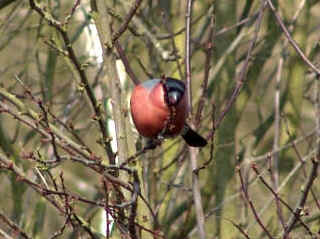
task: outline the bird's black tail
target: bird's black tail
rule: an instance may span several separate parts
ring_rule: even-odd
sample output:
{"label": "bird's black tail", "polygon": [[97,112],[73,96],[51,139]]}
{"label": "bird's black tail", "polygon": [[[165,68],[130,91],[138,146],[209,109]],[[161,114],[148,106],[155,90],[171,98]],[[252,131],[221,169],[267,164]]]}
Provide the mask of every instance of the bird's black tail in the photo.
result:
{"label": "bird's black tail", "polygon": [[187,125],[185,125],[185,129],[184,129],[182,134],[181,134],[183,138],[189,146],[194,147],[203,147],[207,145],[207,143],[206,139],[205,139]]}

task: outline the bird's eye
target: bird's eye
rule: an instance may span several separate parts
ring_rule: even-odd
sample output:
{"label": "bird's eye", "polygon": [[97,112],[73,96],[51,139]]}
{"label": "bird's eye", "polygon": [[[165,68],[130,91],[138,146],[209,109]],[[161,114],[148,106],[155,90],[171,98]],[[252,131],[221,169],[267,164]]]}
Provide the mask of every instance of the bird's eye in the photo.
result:
{"label": "bird's eye", "polygon": [[178,91],[171,91],[169,92],[168,93],[168,104],[170,105],[174,105],[178,104],[182,96],[182,93]]}

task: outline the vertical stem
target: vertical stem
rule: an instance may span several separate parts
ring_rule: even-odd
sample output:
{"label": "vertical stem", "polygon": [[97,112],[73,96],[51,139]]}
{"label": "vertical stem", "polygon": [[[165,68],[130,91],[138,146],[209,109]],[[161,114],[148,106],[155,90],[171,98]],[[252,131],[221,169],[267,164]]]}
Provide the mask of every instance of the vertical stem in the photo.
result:
{"label": "vertical stem", "polygon": [[273,183],[274,188],[278,188],[278,153],[279,146],[280,128],[280,85],[282,70],[283,61],[283,57],[279,58],[279,62],[276,79],[276,85],[274,102],[275,112],[275,129],[274,134],[273,151],[276,152],[273,157],[274,157],[273,161],[274,163],[274,171]]}
{"label": "vertical stem", "polygon": [[[279,180],[279,173],[278,164],[279,156],[278,149],[279,151],[280,129],[281,125],[280,118],[280,85],[282,72],[283,62],[284,60],[282,55],[279,60],[279,63],[277,71],[276,79],[275,100],[274,104],[275,110],[275,129],[274,134],[273,151],[277,153],[275,153],[272,161],[274,163],[270,166],[274,169],[269,168],[271,169],[271,179],[273,184],[273,188],[276,192],[278,190]],[[276,202],[277,212],[279,220],[283,228],[287,227],[286,226],[282,215],[281,206],[279,201],[278,198],[275,198]]]}
{"label": "vertical stem", "polygon": [[188,106],[188,111],[192,113],[192,104],[191,100],[192,96],[191,89],[191,69],[190,56],[191,52],[190,45],[191,27],[191,23],[192,7],[193,2],[192,0],[188,0],[187,2],[186,15],[186,27],[185,46],[185,66],[187,91],[188,99],[187,98]]}
{"label": "vertical stem", "polygon": [[120,81],[119,77],[117,73],[115,56],[112,49],[112,27],[111,29],[112,21],[112,17],[107,13],[108,5],[105,1],[97,0],[92,4],[93,8],[96,7],[96,11],[94,11],[94,18],[95,22],[98,32],[100,41],[103,48],[103,53],[104,64],[106,71],[106,75],[102,81],[105,85],[111,87],[112,108],[113,118],[115,124],[117,144],[117,148],[118,164],[124,162],[127,157],[128,147],[126,139],[126,130],[124,112],[125,104],[121,98],[122,92]]}
{"label": "vertical stem", "polygon": [[195,211],[197,220],[197,224],[199,236],[201,239],[205,239],[206,238],[204,225],[205,223],[205,219],[202,205],[202,201],[200,187],[198,176],[197,163],[197,157],[199,152],[197,148],[191,148],[190,146],[190,157],[192,173],[192,186],[193,198],[195,206]]}
{"label": "vertical stem", "polygon": [[316,86],[316,98],[315,111],[316,127],[317,133],[316,135],[317,149],[316,159],[319,163],[320,159],[320,75],[317,75]]}
{"label": "vertical stem", "polygon": [[[190,147],[189,149],[192,173],[192,188],[193,196],[195,207],[195,211],[197,220],[197,224],[199,236],[202,239],[206,239],[204,224],[205,222],[201,196],[199,180],[198,181],[197,161],[197,157],[199,152],[198,149]],[[191,90],[191,72],[190,51],[190,47],[191,25],[192,5],[193,1],[192,0],[188,0],[186,10],[186,27],[185,50],[185,65],[186,77],[187,87],[188,105],[188,109],[189,113],[192,113]]]}
{"label": "vertical stem", "polygon": [[[103,84],[111,88],[112,112],[115,125],[117,148],[117,154],[118,160],[112,163],[119,165],[127,159],[128,149],[126,131],[124,108],[125,105],[122,100],[122,91],[119,77],[117,73],[116,61],[112,46],[112,18],[107,12],[109,1],[99,0],[92,0],[91,5],[93,12],[93,16],[97,29],[101,45],[103,49],[103,63],[106,70],[106,74],[102,80]],[[131,196],[128,192],[122,193],[120,188],[114,187],[115,191],[114,195],[118,204],[122,203],[122,199],[121,195],[124,194],[127,199]],[[115,171],[113,175],[119,176],[122,181],[127,182],[129,181],[128,175],[124,174],[118,175],[119,171]],[[124,223],[125,217],[123,209],[120,209],[118,218],[119,222]]]}

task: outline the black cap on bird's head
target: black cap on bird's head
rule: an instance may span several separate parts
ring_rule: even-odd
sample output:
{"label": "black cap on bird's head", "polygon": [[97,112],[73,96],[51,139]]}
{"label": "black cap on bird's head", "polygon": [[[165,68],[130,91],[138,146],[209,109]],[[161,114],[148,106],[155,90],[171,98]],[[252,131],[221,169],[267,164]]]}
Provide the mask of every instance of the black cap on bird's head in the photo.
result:
{"label": "black cap on bird's head", "polygon": [[185,92],[185,86],[183,82],[174,78],[166,77],[162,79],[162,83],[164,87],[165,91],[165,97],[166,103],[170,106],[174,106],[178,104],[183,97]]}

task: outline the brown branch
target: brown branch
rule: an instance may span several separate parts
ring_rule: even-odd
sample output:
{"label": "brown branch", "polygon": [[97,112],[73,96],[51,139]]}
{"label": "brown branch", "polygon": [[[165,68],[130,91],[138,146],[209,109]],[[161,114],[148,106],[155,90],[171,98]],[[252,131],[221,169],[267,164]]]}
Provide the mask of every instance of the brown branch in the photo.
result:
{"label": "brown branch", "polygon": [[241,226],[241,225],[236,224],[235,222],[229,219],[224,219],[230,222],[234,227],[236,227],[245,238],[250,239],[249,235],[244,230]]}
{"label": "brown branch", "polygon": [[[197,223],[198,233],[200,239],[205,239],[206,237],[204,225],[205,225],[205,219],[203,209],[199,180],[197,172],[197,156],[199,153],[198,149],[190,147],[189,146],[191,168],[192,170],[192,188],[195,211]],[[191,79],[191,47],[190,43],[191,33],[191,25],[193,0],[188,0],[186,4],[186,26],[185,49],[185,66],[186,88],[188,113],[192,115],[192,110]]]}
{"label": "brown branch", "polygon": [[254,37],[253,38],[250,43],[246,58],[240,73],[238,77],[236,79],[236,85],[233,90],[232,94],[225,106],[220,115],[215,123],[215,129],[219,127],[220,124],[226,115],[230,110],[237,98],[241,90],[244,83],[245,83],[246,79],[247,70],[249,65],[249,61],[251,57],[252,52],[256,44],[258,37],[258,35],[263,17],[264,10],[266,6],[266,4],[261,4],[258,17],[256,24]]}
{"label": "brown branch", "polygon": [[24,232],[22,228],[20,228],[17,224],[12,221],[1,211],[0,212],[0,220],[1,220],[5,223],[13,230],[14,230],[16,236],[21,236],[23,238],[27,239],[31,239],[31,237],[30,237],[25,233],[27,232]]}
{"label": "brown branch", "polygon": [[206,42],[205,55],[206,55],[204,69],[204,78],[201,86],[202,90],[202,91],[199,102],[198,107],[195,118],[195,123],[196,127],[198,127],[201,121],[201,116],[207,96],[208,87],[209,75],[211,63],[213,47],[214,45],[213,40],[215,37],[215,12],[214,10],[211,17],[210,26],[210,31]]}
{"label": "brown branch", "polygon": [[114,44],[116,48],[120,58],[122,61],[124,65],[126,71],[129,76],[135,85],[138,85],[140,82],[134,73],[130,65],[128,58],[127,58],[123,49],[117,40],[116,42],[115,40]]}
{"label": "brown branch", "polygon": [[[0,109],[3,113],[7,113],[14,117],[16,119],[32,129],[38,132],[45,140],[50,139],[51,136],[50,136],[46,130],[42,129],[37,124],[30,121],[24,117],[24,115],[18,112],[15,112],[9,108],[6,104],[0,102]],[[57,135],[56,142],[57,144],[72,156],[76,154],[77,154],[86,159],[90,160],[90,156],[86,153],[81,150],[80,147],[75,146],[74,144],[70,144],[70,142],[66,141],[58,136]]]}
{"label": "brown branch", "polygon": [[[178,30],[174,33],[165,34],[156,36],[157,39],[160,40],[166,40],[177,36],[185,32],[186,30],[186,26],[183,27],[179,30]],[[200,16],[199,16],[192,20],[191,23],[192,26],[199,22],[201,19],[207,15],[207,12],[202,13]],[[207,9],[210,10],[210,8]]]}
{"label": "brown branch", "polygon": [[[306,165],[306,161],[304,161],[302,156],[295,142],[294,141],[292,146],[294,151],[303,167],[302,166],[304,178],[306,179],[307,177]],[[311,187],[310,192],[318,208],[319,210],[320,208],[320,203],[317,198],[317,196],[313,189]],[[286,121],[286,132],[290,138],[294,138],[292,134],[289,129],[289,126],[287,120]],[[308,142],[309,147],[311,147],[313,146],[309,143]],[[316,116],[316,120],[318,118],[317,114]],[[318,82],[315,83],[318,84]]]}
{"label": "brown branch", "polygon": [[32,99],[31,100],[37,104],[41,110],[43,115],[43,119],[47,133],[50,135],[51,141],[51,146],[52,144],[54,154],[57,162],[61,161],[58,151],[56,141],[56,136],[52,130],[51,129],[49,121],[48,114],[49,109],[46,109],[44,105],[42,100],[37,98],[32,94],[30,89],[22,82],[18,76],[15,76],[17,81],[19,82],[24,89],[27,95],[28,96]]}
{"label": "brown branch", "polygon": [[58,231],[54,232],[52,236],[51,235],[50,239],[54,239],[62,235],[66,227],[68,222],[70,221],[70,217],[68,216],[65,220],[65,221],[62,226]]}
{"label": "brown branch", "polygon": [[72,7],[69,15],[67,16],[66,17],[64,23],[64,25],[67,25],[68,24],[70,20],[73,16],[76,10],[79,6],[80,4],[80,0],[75,0],[73,7]]}
{"label": "brown branch", "polygon": [[238,166],[237,170],[239,175],[241,186],[242,191],[245,198],[248,203],[255,218],[258,223],[263,230],[269,238],[269,239],[273,239],[272,235],[270,233],[266,228],[262,222],[258,214],[250,197],[248,192],[248,188],[245,186],[244,181],[241,170],[242,169]]}
{"label": "brown branch", "polygon": [[51,112],[49,108],[48,111],[48,112],[53,119],[53,120],[59,124],[69,132],[78,142],[82,147],[85,150],[89,153],[91,154],[93,153],[91,149],[87,146],[81,137],[75,131],[74,127],[71,123],[69,124],[64,123],[64,122]]}
{"label": "brown branch", "polygon": [[[30,180],[20,168],[16,166],[16,164],[5,156],[0,153],[0,164],[1,168],[11,171],[15,175],[17,180],[27,184],[37,193],[44,198],[54,206],[58,211],[64,215],[68,214],[65,207],[64,207],[51,195],[61,195],[64,197],[74,199],[78,201],[82,201],[83,202],[92,204],[96,206],[104,207],[104,204],[97,202],[88,200],[73,194],[67,193],[66,190],[62,191],[57,191],[48,189],[44,187],[40,184],[38,184]],[[93,238],[101,238],[100,234],[93,228],[83,219],[78,216],[73,212],[71,210],[70,214],[73,218],[69,219],[73,222],[71,223],[78,222],[81,227]]]}
{"label": "brown branch", "polygon": [[311,171],[304,187],[303,193],[300,198],[296,207],[293,214],[289,220],[287,224],[288,226],[284,233],[284,236],[282,237],[286,238],[294,227],[297,221],[299,220],[300,214],[303,209],[307,199],[308,194],[311,189],[313,183],[317,176],[317,171],[319,166],[319,162],[320,158],[318,154],[317,157],[313,160],[312,161],[313,165]]}
{"label": "brown branch", "polygon": [[135,160],[135,159],[144,154],[148,151],[151,150],[155,149],[156,147],[161,145],[162,143],[162,141],[160,140],[153,140],[149,142],[139,151],[138,151],[133,155],[129,157],[122,163],[121,162],[120,168],[122,168],[124,167]]}
{"label": "brown branch", "polygon": [[215,106],[213,103],[212,110],[212,116],[211,120],[212,124],[212,131],[213,133],[211,139],[209,159],[207,160],[200,166],[195,170],[197,174],[199,171],[207,168],[210,164],[214,158],[214,148],[215,150],[214,138],[215,124],[214,126],[215,118]]}
{"label": "brown branch", "polygon": [[184,75],[181,68],[181,64],[180,60],[181,56],[177,53],[179,53],[179,51],[176,45],[172,28],[171,21],[169,21],[169,17],[167,13],[164,11],[163,10],[161,14],[162,16],[163,24],[165,27],[165,28],[170,34],[171,35],[170,40],[172,48],[172,53],[170,53],[174,56],[174,60],[176,63],[177,68],[179,73],[180,79],[184,79]]}
{"label": "brown branch", "polygon": [[254,13],[252,16],[251,16],[243,19],[235,24],[228,27],[225,27],[216,32],[215,37],[219,37],[228,32],[233,30],[234,29],[246,24],[254,20],[259,16],[259,12]]}
{"label": "brown branch", "polygon": [[176,163],[181,161],[182,159],[186,158],[186,153],[187,153],[186,149],[186,145],[184,145],[184,146],[179,152],[178,151],[176,155],[172,160],[162,167],[157,171],[155,173],[160,175],[162,172],[168,169]]}
{"label": "brown branch", "polygon": [[133,180],[134,178],[133,186],[132,201],[129,219],[129,229],[130,235],[132,239],[136,239],[138,238],[135,225],[135,220],[137,216],[137,212],[138,204],[137,200],[140,193],[140,182],[137,171],[135,170],[133,170]]}
{"label": "brown branch", "polygon": [[192,8],[193,0],[189,0],[187,1],[186,18],[186,28],[185,47],[185,67],[186,87],[187,98],[188,112],[192,114],[192,103],[191,98],[192,100],[191,87],[191,47],[190,43],[191,33],[191,24]]}
{"label": "brown branch", "polygon": [[112,36],[112,44],[114,44],[125,31],[126,31],[131,20],[134,16],[142,1],[143,0],[136,0],[129,12],[124,21],[117,32],[115,32]]}
{"label": "brown branch", "polygon": [[47,21],[49,25],[53,26],[60,34],[64,42],[64,44],[68,53],[68,56],[71,61],[76,69],[79,75],[82,86],[84,87],[94,112],[99,125],[102,136],[102,140],[104,147],[109,159],[110,163],[113,164],[115,163],[115,156],[112,150],[110,142],[108,139],[107,131],[106,127],[100,107],[90,86],[88,79],[84,70],[77,58],[66,30],[64,25],[63,25],[58,21],[53,18],[46,10],[39,7],[37,3],[33,0],[29,0],[30,7],[34,10],[42,17]]}
{"label": "brown branch", "polygon": [[105,202],[104,209],[106,217],[106,238],[109,239],[110,237],[110,230],[109,226],[110,228],[109,214],[108,210],[109,202],[109,192],[108,183],[104,177],[103,179],[103,184],[104,192]]}
{"label": "brown branch", "polygon": [[[257,176],[263,184],[267,187],[270,192],[274,195],[276,202],[280,202],[285,206],[287,207],[289,211],[293,214],[295,214],[294,210],[291,208],[289,204],[280,197],[279,196],[277,192],[269,185],[263,177],[261,173],[259,171],[255,164],[254,164],[251,166],[253,170],[256,174]],[[310,235],[312,236],[313,235],[311,231],[307,225],[302,221],[300,217],[298,217],[299,222],[301,223],[309,234]],[[283,222],[284,230],[287,230],[287,224],[286,226]]]}
{"label": "brown branch", "polygon": [[271,0],[266,0],[266,1],[275,17],[282,30],[292,46],[300,56],[305,63],[318,75],[320,75],[320,70],[308,59],[295,41],[290,34],[287,28],[283,22],[281,18],[277,12]]}
{"label": "brown branch", "polygon": [[22,170],[18,167],[16,165],[12,160],[10,160],[5,156],[1,154],[0,155],[1,168],[8,170],[14,173],[17,179],[21,180],[20,181],[25,183],[29,185],[32,189],[50,202],[53,206],[59,210],[59,212],[64,213],[64,211],[56,201],[48,196],[48,194],[44,193],[42,193],[48,189],[44,188],[39,184],[33,182],[27,178]]}

